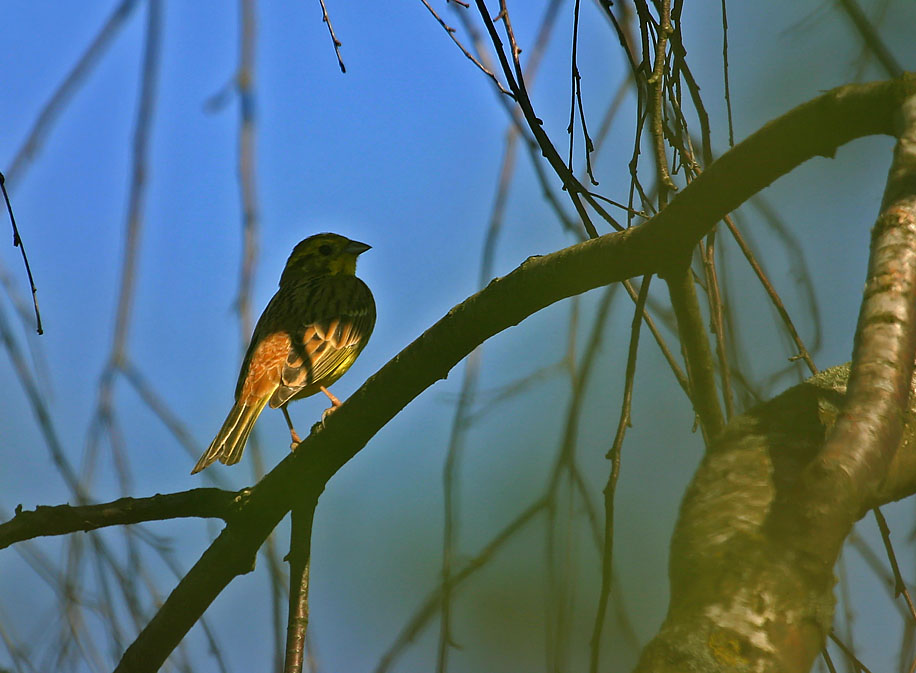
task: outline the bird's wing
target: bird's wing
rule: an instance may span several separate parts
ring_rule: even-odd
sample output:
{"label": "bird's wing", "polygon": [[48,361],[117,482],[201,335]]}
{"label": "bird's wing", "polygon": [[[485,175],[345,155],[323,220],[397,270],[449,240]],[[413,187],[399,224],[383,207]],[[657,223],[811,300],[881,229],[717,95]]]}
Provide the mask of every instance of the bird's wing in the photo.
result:
{"label": "bird's wing", "polygon": [[243,365],[237,388],[237,401],[247,405],[253,405],[273,395],[281,383],[281,374],[289,354],[292,350],[290,337],[287,333],[279,331],[260,336],[257,329]]}
{"label": "bird's wing", "polygon": [[375,318],[375,306],[368,288],[356,278],[349,276],[349,282],[337,288],[336,302],[316,301],[316,305],[330,307],[332,315],[314,316],[300,324],[300,328],[291,333],[291,347],[281,373],[280,384],[270,401],[271,407],[278,407],[297,396],[305,396],[317,392],[320,386],[329,386],[346,371],[366,344],[374,326]]}

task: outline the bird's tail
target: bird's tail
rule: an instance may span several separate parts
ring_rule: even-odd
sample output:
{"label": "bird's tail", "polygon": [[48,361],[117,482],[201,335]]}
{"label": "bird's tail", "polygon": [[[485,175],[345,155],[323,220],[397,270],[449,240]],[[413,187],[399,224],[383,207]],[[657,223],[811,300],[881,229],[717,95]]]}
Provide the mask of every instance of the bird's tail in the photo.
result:
{"label": "bird's tail", "polygon": [[248,438],[259,415],[268,402],[269,396],[265,396],[250,406],[237,401],[216,436],[190,473],[194,474],[202,470],[218,459],[225,464],[230,465],[239,461]]}

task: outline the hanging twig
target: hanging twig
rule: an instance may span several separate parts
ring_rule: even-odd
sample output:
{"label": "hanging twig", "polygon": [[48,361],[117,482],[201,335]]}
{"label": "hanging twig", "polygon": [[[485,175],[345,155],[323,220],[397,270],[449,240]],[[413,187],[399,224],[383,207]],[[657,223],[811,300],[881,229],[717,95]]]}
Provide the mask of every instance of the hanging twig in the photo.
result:
{"label": "hanging twig", "polygon": [[728,64],[728,24],[727,17],[726,0],[721,0],[722,31],[723,35],[723,68],[724,90],[724,97],[726,105],[727,114],[729,147],[734,147],[734,135],[731,100],[730,95],[730,88]]}
{"label": "hanging twig", "polygon": [[346,73],[346,68],[342,60],[340,52],[340,48],[342,44],[336,35],[334,30],[325,4],[325,0],[319,0],[322,10],[322,21],[327,25],[334,47],[339,66],[342,73]]}
{"label": "hanging twig", "polygon": [[631,332],[620,416],[613,444],[606,457],[611,460],[611,469],[604,491],[605,519],[602,561],[601,586],[599,593],[598,605],[590,642],[590,672],[594,673],[598,670],[601,639],[612,582],[615,492],[621,465],[621,451],[626,429],[630,424],[632,393],[634,383],[640,330],[651,278],[651,274],[646,274],[642,280],[631,326]]}
{"label": "hanging twig", "polygon": [[6,181],[2,172],[0,172],[0,186],[10,219],[13,236],[13,243],[14,247],[19,247],[29,282],[31,291],[36,322],[35,326],[36,330],[39,335],[43,334],[43,330],[42,326],[37,297],[37,288],[34,282],[27,255],[16,223],[11,204],[6,187]]}

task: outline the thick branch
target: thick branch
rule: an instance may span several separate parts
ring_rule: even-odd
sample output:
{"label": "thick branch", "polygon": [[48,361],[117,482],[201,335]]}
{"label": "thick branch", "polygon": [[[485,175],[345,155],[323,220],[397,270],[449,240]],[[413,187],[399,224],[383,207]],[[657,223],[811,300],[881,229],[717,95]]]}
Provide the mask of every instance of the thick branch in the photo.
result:
{"label": "thick branch", "polygon": [[[789,500],[802,472],[816,460],[825,439],[841,413],[849,375],[849,364],[829,369],[731,421],[705,457],[684,497],[670,550],[671,602],[665,623],[643,654],[636,673],[671,673],[689,670],[716,672],[745,670],[791,672],[808,671],[831,627],[834,607],[832,565],[821,569],[801,561],[785,539],[771,535],[772,509]],[[885,481],[854,515],[859,519],[873,507],[916,494],[916,400],[912,400],[904,420],[904,432]]]}
{"label": "thick branch", "polygon": [[109,503],[81,506],[60,505],[56,506],[39,506],[33,511],[23,511],[18,508],[14,517],[0,526],[0,550],[18,542],[42,536],[60,535],[80,531],[89,531],[103,527],[187,517],[218,518],[228,521],[244,500],[244,492],[234,492],[213,488],[199,488],[188,491],[142,498],[122,498]]}
{"label": "thick branch", "polygon": [[[864,502],[871,498],[883,480],[900,441],[916,354],[916,181],[916,93],[901,106],[902,130],[895,150],[879,217],[873,229],[868,272],[856,332],[848,394],[841,414],[818,459],[804,472],[790,509],[779,511],[774,524],[796,534],[799,550],[832,567],[840,547]],[[800,505],[803,517],[794,509]]]}
{"label": "thick branch", "polygon": [[665,210],[644,225],[599,237],[543,257],[530,258],[517,269],[453,309],[371,378],[328,419],[324,430],[314,434],[251,490],[249,501],[182,580],[124,655],[117,671],[156,671],[228,581],[252,568],[258,547],[293,504],[293,498],[317,497],[330,477],[357,453],[377,431],[426,388],[447,375],[450,369],[482,342],[555,301],[634,276],[660,272],[679,260],[725,214],[780,176],[814,155],[832,155],[838,146],[860,136],[893,133],[893,116],[902,101],[904,87],[899,81],[839,88],[799,107],[771,123],[727,153],[682,192]]}

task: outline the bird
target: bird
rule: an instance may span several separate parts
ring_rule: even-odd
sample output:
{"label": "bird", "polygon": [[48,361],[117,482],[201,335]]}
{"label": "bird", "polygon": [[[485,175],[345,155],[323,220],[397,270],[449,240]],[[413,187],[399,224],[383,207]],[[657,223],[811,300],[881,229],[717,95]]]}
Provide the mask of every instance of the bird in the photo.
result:
{"label": "bird", "polygon": [[333,405],[322,414],[322,420],[342,403],[327,389],[347,371],[367,344],[376,320],[375,302],[369,287],[355,275],[357,257],[372,246],[332,233],[319,233],[302,240],[292,250],[279,280],[279,288],[267,305],[257,323],[241,367],[235,392],[235,403],[217,434],[190,473],[195,474],[218,460],[227,465],[238,463],[255,422],[266,405],[281,409],[289,427],[293,449],[301,442],[286,408],[289,402],[323,392]]}

